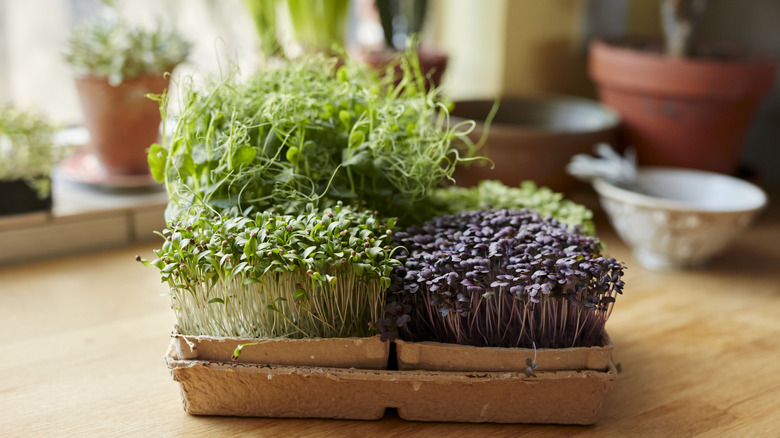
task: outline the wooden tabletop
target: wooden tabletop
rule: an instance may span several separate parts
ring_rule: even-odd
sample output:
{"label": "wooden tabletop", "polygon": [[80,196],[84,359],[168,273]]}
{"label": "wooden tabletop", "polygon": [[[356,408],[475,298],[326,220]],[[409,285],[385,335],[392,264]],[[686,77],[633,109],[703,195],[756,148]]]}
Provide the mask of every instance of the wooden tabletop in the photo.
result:
{"label": "wooden tabletop", "polygon": [[183,412],[178,385],[171,378],[163,360],[174,320],[165,289],[156,273],[132,260],[137,253],[150,258],[152,244],[0,268],[0,436],[273,436],[553,436],[568,435],[608,437],[646,436],[705,437],[745,436],[772,437],[780,434],[780,207],[774,206],[724,255],[702,270],[660,273],[643,270],[605,224],[599,234],[607,243],[609,253],[628,264],[626,293],[620,297],[607,327],[614,343],[614,358],[623,368],[603,406],[601,417],[596,426],[492,425],[405,422],[391,413],[378,422],[201,417],[191,416]]}

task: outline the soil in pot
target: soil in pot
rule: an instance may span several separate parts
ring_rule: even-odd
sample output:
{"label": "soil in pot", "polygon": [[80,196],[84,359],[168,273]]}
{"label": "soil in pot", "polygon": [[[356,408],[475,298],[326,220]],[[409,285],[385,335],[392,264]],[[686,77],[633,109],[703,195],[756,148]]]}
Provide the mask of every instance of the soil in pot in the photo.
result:
{"label": "soil in pot", "polygon": [[[586,99],[570,97],[503,98],[489,127],[485,145],[478,153],[491,159],[494,167],[483,160],[467,165],[460,166],[453,175],[459,185],[473,186],[486,179],[496,179],[509,186],[518,186],[523,180],[533,180],[540,186],[548,187],[554,191],[565,192],[576,186],[577,180],[565,173],[565,167],[573,155],[580,153],[591,153],[594,145],[601,142],[615,143],[619,117],[611,110],[596,102]],[[495,102],[489,100],[457,101],[451,113],[453,125],[463,120],[473,119],[478,123],[469,136],[475,142],[479,141],[485,129],[485,122]]]}
{"label": "soil in pot", "polygon": [[693,168],[722,173],[733,173],[737,168],[746,135],[758,106],[775,81],[776,61],[768,58],[670,58],[656,52],[597,41],[591,44],[589,72],[597,86],[600,99],[606,104],[616,109],[623,122],[620,141],[623,146],[631,146],[637,148],[639,164]]}
{"label": "soil in pot", "polygon": [[169,79],[161,74],[149,74],[133,79],[126,79],[116,87],[109,84],[106,77],[84,76],[76,78],[76,84],[85,118],[85,123],[90,135],[89,148],[109,174],[125,175],[148,174],[147,149],[159,139],[161,117],[158,102],[148,99],[147,94],[162,94],[168,86]]}

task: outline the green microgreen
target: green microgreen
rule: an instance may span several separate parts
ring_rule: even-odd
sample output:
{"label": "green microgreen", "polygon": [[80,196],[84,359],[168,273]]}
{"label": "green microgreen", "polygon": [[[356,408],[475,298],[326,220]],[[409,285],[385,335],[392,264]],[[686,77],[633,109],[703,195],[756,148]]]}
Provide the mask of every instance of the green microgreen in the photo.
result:
{"label": "green microgreen", "polygon": [[399,262],[392,257],[391,238],[395,220],[380,221],[374,212],[353,210],[338,203],[332,209],[316,210],[310,204],[306,212],[296,216],[279,214],[271,210],[255,213],[233,209],[217,214],[207,209],[191,209],[177,218],[160,234],[165,240],[161,248],[155,251],[157,260],[143,262],[160,270],[162,281],[168,283],[171,291],[172,306],[177,318],[177,329],[180,334],[259,338],[272,337],[308,338],[315,337],[363,337],[375,334],[375,322],[380,318],[391,270]]}
{"label": "green microgreen", "polygon": [[427,91],[414,55],[400,60],[402,76],[396,85],[394,75],[378,77],[365,66],[352,60],[315,56],[293,60],[280,66],[264,69],[247,80],[239,80],[235,71],[223,79],[209,82],[203,87],[194,87],[192,79],[181,82],[181,109],[175,129],[162,145],[153,145],[148,155],[152,173],[158,181],[165,181],[170,197],[169,218],[193,205],[204,203],[218,209],[235,207],[260,211],[272,208],[294,213],[310,202],[321,208],[340,202],[377,211],[384,217],[400,217],[402,221],[419,222],[433,190],[445,179],[450,179],[456,165],[464,160],[452,144],[453,139],[466,140],[463,125],[449,126],[448,113],[438,90]]}
{"label": "green microgreen", "polygon": [[47,197],[51,192],[50,177],[53,167],[63,156],[66,148],[56,148],[54,141],[55,128],[44,116],[28,111],[24,111],[9,105],[0,105],[0,180],[24,180],[31,188],[37,192],[38,197],[42,199]]}
{"label": "green microgreen", "polygon": [[585,206],[564,198],[563,194],[555,192],[545,187],[537,187],[533,181],[525,181],[518,187],[508,187],[499,181],[485,180],[475,187],[468,188],[452,186],[436,190],[432,197],[432,207],[436,214],[453,214],[482,209],[510,209],[519,210],[525,208],[537,211],[541,216],[553,218],[563,223],[581,227],[581,231],[589,235],[595,235],[595,226],[593,222],[593,212]]}

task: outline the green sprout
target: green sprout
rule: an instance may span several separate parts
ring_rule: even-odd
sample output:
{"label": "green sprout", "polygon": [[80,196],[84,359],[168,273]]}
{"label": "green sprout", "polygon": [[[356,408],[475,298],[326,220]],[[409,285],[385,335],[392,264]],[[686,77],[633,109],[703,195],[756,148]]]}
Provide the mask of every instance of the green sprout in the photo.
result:
{"label": "green sprout", "polygon": [[170,198],[168,218],[196,204],[204,203],[217,209],[253,207],[257,212],[275,207],[294,214],[309,202],[322,209],[339,201],[357,208],[377,209],[383,217],[400,217],[402,221],[419,222],[425,219],[421,215],[434,189],[444,180],[450,179],[456,165],[464,160],[452,143],[454,139],[466,140],[463,125],[449,126],[447,111],[436,90],[428,91],[413,56],[401,60],[402,77],[396,86],[394,77],[377,77],[364,66],[350,60],[315,56],[293,60],[281,66],[264,69],[247,80],[239,80],[236,73],[196,89],[191,80],[181,82],[180,111],[173,134],[160,145],[152,145],[148,157],[153,176],[166,185]]}
{"label": "green sprout", "polygon": [[396,220],[380,221],[374,212],[358,212],[337,203],[333,208],[319,211],[310,205],[307,212],[296,216],[278,214],[274,211],[255,213],[233,209],[219,214],[207,209],[192,209],[174,221],[160,234],[165,240],[161,249],[155,250],[156,261],[139,260],[160,270],[162,281],[168,283],[179,334],[262,338],[365,337],[376,333],[375,323],[381,316],[390,273],[398,261],[392,257],[391,236]]}
{"label": "green sprout", "polygon": [[533,181],[525,181],[518,187],[509,187],[498,181],[484,180],[477,187],[468,188],[453,186],[436,190],[431,198],[435,214],[451,214],[488,208],[493,209],[513,209],[517,210],[527,208],[534,210],[544,217],[552,217],[568,225],[581,226],[583,232],[589,235],[595,235],[595,226],[593,222],[593,212],[585,206],[564,198],[563,194],[557,193],[546,187],[537,187]]}

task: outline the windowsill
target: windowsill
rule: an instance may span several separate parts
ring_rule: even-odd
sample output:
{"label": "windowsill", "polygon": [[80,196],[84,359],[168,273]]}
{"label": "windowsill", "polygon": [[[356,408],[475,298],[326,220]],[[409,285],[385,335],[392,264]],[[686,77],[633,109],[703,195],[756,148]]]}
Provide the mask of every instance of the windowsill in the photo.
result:
{"label": "windowsill", "polygon": [[152,232],[164,229],[164,211],[168,196],[161,186],[128,190],[105,189],[67,180],[59,169],[55,169],[52,178],[53,206],[51,212],[43,212],[0,217],[0,265],[9,264],[112,247],[117,247],[159,238]]}

